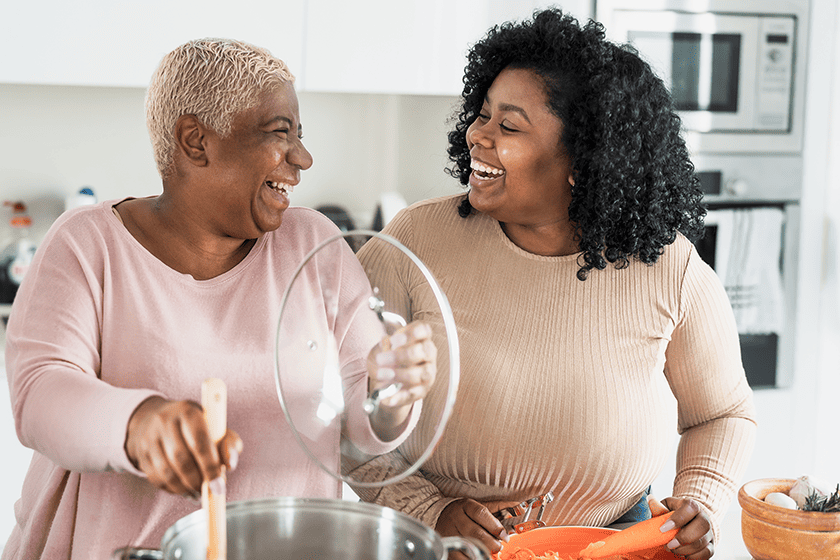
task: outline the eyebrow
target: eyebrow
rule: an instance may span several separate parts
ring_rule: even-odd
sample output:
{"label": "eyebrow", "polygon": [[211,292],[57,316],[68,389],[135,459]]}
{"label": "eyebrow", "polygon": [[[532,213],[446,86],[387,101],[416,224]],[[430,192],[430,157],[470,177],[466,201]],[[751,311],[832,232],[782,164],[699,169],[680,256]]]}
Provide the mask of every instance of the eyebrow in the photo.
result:
{"label": "eyebrow", "polygon": [[[292,120],[287,117],[277,116],[271,119],[265,124],[270,125],[278,121],[282,122],[286,122],[291,128],[292,124]],[[302,135],[302,125],[299,124],[297,130],[298,135]]]}
{"label": "eyebrow", "polygon": [[292,121],[289,118],[281,116],[276,116],[268,120],[266,124],[272,124],[278,121],[284,121],[290,126],[292,125]]}
{"label": "eyebrow", "polygon": [[[502,103],[498,106],[500,110],[508,112],[514,112],[519,114],[530,124],[532,124],[525,110],[518,106],[512,104],[506,103]],[[489,96],[485,96],[485,102],[490,103],[490,99]]]}

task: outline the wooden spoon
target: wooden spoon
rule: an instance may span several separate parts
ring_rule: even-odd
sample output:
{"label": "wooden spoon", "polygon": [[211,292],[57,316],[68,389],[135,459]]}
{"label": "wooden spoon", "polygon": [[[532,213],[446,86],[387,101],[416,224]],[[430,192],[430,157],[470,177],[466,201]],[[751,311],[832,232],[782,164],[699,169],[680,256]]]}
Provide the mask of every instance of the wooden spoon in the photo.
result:
{"label": "wooden spoon", "polygon": [[592,543],[579,553],[579,558],[591,559],[602,558],[613,555],[628,554],[647,549],[660,545],[665,545],[673,539],[680,528],[675,528],[665,532],[660,530],[661,525],[671,517],[673,512],[668,513],[635,524],[623,530],[611,534],[600,541]]}
{"label": "wooden spoon", "polygon": [[[225,560],[227,548],[226,537],[226,497],[225,492],[214,492],[210,489],[209,482],[205,480],[202,484],[202,505],[207,514],[208,524],[208,535],[207,560]],[[201,391],[201,402],[212,443],[216,446],[226,433],[226,386],[222,380],[214,378],[203,380]],[[225,466],[222,465],[221,479],[224,483],[225,477]]]}

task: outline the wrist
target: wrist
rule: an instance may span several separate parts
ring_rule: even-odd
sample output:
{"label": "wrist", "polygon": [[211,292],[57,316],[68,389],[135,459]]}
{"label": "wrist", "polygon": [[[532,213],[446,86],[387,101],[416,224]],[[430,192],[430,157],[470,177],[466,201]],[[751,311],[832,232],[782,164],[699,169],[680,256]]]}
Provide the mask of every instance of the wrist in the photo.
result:
{"label": "wrist", "polygon": [[159,396],[151,396],[140,403],[134,410],[129,418],[126,428],[126,433],[124,445],[124,449],[128,458],[134,467],[138,468],[136,444],[136,434],[142,433],[146,418],[153,412],[159,408],[167,400]]}

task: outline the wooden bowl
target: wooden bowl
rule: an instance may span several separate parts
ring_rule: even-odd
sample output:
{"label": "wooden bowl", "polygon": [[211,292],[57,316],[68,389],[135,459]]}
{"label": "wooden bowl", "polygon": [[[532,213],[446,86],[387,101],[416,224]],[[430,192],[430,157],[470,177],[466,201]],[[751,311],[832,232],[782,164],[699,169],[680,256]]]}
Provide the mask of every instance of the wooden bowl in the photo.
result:
{"label": "wooden bowl", "polygon": [[794,484],[794,479],[768,479],[755,480],[744,484],[738,494],[738,500],[742,510],[741,522],[742,536],[747,549],[755,560],[795,560],[840,558],[840,513],[809,512],[784,508],[763,502],[764,498],[771,492],[788,492]]}

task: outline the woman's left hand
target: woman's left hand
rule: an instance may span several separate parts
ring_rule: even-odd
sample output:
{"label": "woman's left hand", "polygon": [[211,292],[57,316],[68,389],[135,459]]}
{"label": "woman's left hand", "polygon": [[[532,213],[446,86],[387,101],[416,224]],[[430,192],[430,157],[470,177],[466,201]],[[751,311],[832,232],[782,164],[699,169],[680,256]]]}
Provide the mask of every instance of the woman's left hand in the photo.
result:
{"label": "woman's left hand", "polygon": [[368,356],[369,391],[385,388],[393,384],[401,385],[400,389],[392,396],[382,399],[376,411],[371,417],[372,424],[380,437],[387,441],[395,438],[402,430],[402,425],[408,417],[413,403],[426,397],[436,377],[437,350],[431,338],[432,330],[428,324],[418,321],[401,328],[374,347]]}
{"label": "woman's left hand", "polygon": [[[660,502],[654,498],[649,498],[648,502],[653,516],[657,516],[671,511],[675,512],[666,524],[673,522],[674,526],[680,528],[673,541],[666,545],[672,552],[689,560],[707,560],[714,555],[714,536],[710,519],[707,513],[693,499],[669,497]],[[663,526],[666,531],[674,528]]]}

